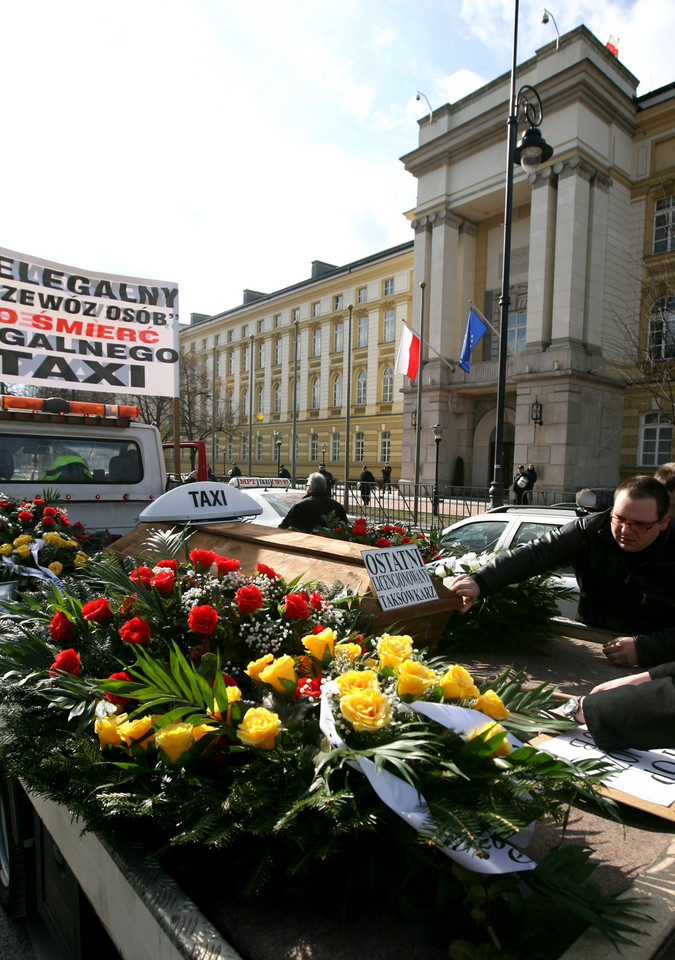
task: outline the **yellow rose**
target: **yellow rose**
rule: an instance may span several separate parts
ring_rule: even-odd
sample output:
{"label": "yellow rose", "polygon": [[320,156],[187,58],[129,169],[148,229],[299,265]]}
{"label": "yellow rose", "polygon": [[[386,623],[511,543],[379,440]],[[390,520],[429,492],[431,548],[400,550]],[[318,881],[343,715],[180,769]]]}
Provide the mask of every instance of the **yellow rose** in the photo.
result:
{"label": "yellow rose", "polygon": [[280,724],[278,715],[264,708],[249,708],[237,730],[237,736],[244,745],[257,747],[271,751],[274,747]]}
{"label": "yellow rose", "polygon": [[57,576],[62,572],[63,566],[59,561],[54,561],[49,564],[48,568]]}
{"label": "yellow rose", "polygon": [[397,671],[401,663],[410,657],[413,651],[413,646],[411,637],[407,635],[395,636],[391,636],[387,634],[383,634],[378,644],[378,651],[381,670],[388,666]]}
{"label": "yellow rose", "polygon": [[33,539],[32,535],[28,534],[22,534],[17,537],[13,542],[14,547],[17,547],[31,543]]}
{"label": "yellow rose", "polygon": [[254,681],[260,681],[260,672],[272,663],[274,659],[273,654],[269,653],[263,657],[249,663],[245,671]]}
{"label": "yellow rose", "polygon": [[85,565],[89,559],[88,555],[82,551],[77,551],[74,561],[74,565],[77,567],[81,567]]}
{"label": "yellow rose", "polygon": [[[492,722],[487,722],[479,728],[476,728],[472,733],[468,739],[472,739],[480,735],[488,733],[489,735],[486,742],[489,744],[492,738],[496,735],[505,733],[504,729],[500,724]],[[512,752],[512,747],[507,738],[505,736],[499,746],[496,746],[491,755],[492,757],[507,756]]]}
{"label": "yellow rose", "polygon": [[362,647],[358,644],[349,642],[349,643],[337,644],[334,649],[335,656],[345,656],[352,664],[362,653]]}
{"label": "yellow rose", "polygon": [[301,642],[310,654],[315,659],[322,663],[327,650],[331,658],[333,657],[335,641],[335,632],[330,628],[326,628],[319,633],[306,636],[301,639]]}
{"label": "yellow rose", "polygon": [[129,747],[137,745],[146,750],[155,737],[152,728],[157,716],[146,715],[134,720],[124,722],[119,724],[118,729],[119,734],[123,742]]}
{"label": "yellow rose", "polygon": [[[242,693],[239,687],[233,685],[226,687],[226,690],[228,705],[242,699]],[[217,720],[222,720],[222,714],[217,704],[217,702],[214,698],[213,712],[209,711]],[[226,723],[230,724],[230,709],[227,713]]]}
{"label": "yellow rose", "polygon": [[411,695],[414,699],[418,699],[431,687],[435,686],[439,680],[433,670],[416,661],[409,659],[400,664],[397,691],[400,696]]}
{"label": "yellow rose", "polygon": [[349,670],[335,678],[341,697],[354,693],[361,692],[368,689],[372,689],[379,690],[379,683],[378,678],[375,672],[371,670]]}
{"label": "yellow rose", "polygon": [[30,547],[26,544],[20,544],[16,549],[17,554],[24,559],[29,557],[31,555],[30,551]]}
{"label": "yellow rose", "polygon": [[168,724],[155,732],[155,744],[172,766],[176,765],[183,756],[188,753],[193,742],[192,733],[192,724],[177,722]]}
{"label": "yellow rose", "polygon": [[10,556],[13,552],[13,548],[12,544],[8,543],[3,543],[0,547],[0,554],[6,556]]}
{"label": "yellow rose", "polygon": [[95,733],[98,735],[101,749],[108,746],[122,746],[122,740],[118,729],[119,725],[126,720],[127,714],[113,715],[103,718],[97,718],[95,721]]}
{"label": "yellow rose", "polygon": [[77,541],[72,539],[69,539],[65,541],[63,545],[70,548],[77,548],[79,545]]}
{"label": "yellow rose", "polygon": [[475,698],[479,695],[478,689],[475,685],[473,679],[466,669],[460,665],[456,664],[450,667],[441,679],[444,699],[452,699],[467,700]]}
{"label": "yellow rose", "polygon": [[293,685],[297,684],[297,675],[294,666],[293,658],[287,654],[275,659],[274,658],[271,664],[261,671],[260,676],[261,681],[269,684],[281,693],[287,692],[281,680],[290,681]]}
{"label": "yellow rose", "polygon": [[386,696],[376,689],[364,689],[342,697],[339,704],[341,713],[352,725],[356,732],[373,732],[380,729],[388,723],[391,709],[390,704]]}
{"label": "yellow rose", "polygon": [[46,532],[41,536],[47,543],[51,545],[58,542],[60,539],[60,534],[53,532]]}
{"label": "yellow rose", "polygon": [[495,720],[501,720],[505,719],[509,716],[509,712],[499,697],[491,688],[484,693],[478,696],[474,705],[475,709],[480,711]]}
{"label": "yellow rose", "polygon": [[201,724],[192,727],[192,737],[194,742],[198,742],[201,738],[207,734],[215,732],[218,729],[208,724]]}

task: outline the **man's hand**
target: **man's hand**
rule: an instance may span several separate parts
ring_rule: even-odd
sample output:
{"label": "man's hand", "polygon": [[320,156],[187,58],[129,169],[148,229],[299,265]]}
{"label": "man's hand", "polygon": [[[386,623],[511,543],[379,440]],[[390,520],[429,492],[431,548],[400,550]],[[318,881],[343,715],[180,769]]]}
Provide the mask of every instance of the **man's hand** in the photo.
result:
{"label": "man's hand", "polygon": [[591,691],[592,694],[599,692],[607,691],[628,685],[638,685],[651,680],[650,673],[646,671],[642,673],[618,677],[612,680],[606,681],[595,686]]}
{"label": "man's hand", "polygon": [[638,658],[636,646],[634,638],[630,637],[618,637],[603,646],[603,652],[608,659],[617,666],[635,666],[638,662]]}
{"label": "man's hand", "polygon": [[468,611],[480,594],[480,589],[476,581],[468,575],[462,574],[455,578],[450,586],[450,590],[463,598],[463,606],[459,613],[464,614]]}

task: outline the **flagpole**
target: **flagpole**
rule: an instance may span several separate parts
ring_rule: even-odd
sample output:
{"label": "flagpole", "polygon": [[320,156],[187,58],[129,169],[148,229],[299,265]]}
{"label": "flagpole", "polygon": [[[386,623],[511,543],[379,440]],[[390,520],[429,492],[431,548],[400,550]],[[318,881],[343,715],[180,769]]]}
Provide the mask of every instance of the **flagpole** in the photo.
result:
{"label": "flagpole", "polygon": [[346,400],[345,438],[344,494],[343,503],[346,513],[349,511],[349,476],[350,454],[350,431],[351,427],[350,420],[351,396],[351,366],[352,344],[352,318],[353,306],[349,304],[348,309],[347,352]]}
{"label": "flagpole", "polygon": [[[423,342],[427,349],[431,351],[451,372],[455,372],[455,365],[453,362],[446,360],[426,339]],[[401,318],[401,322],[405,325],[410,332],[415,333],[405,319]]]}
{"label": "flagpole", "polygon": [[[423,362],[422,349],[420,349],[420,353],[418,373],[417,392],[416,435],[415,469],[414,488],[414,501],[413,524],[417,526],[418,518],[418,493],[420,462],[420,445],[422,422],[422,384]],[[421,290],[420,307],[420,347],[425,343],[424,336],[424,298],[426,283],[422,280],[419,285]]]}

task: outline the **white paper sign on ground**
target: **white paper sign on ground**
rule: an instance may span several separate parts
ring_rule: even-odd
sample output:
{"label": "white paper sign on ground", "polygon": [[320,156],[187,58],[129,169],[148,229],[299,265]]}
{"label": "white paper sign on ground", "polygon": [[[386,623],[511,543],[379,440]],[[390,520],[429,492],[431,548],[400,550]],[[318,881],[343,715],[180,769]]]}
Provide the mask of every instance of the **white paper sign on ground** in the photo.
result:
{"label": "white paper sign on ground", "polygon": [[585,724],[576,729],[539,744],[538,749],[558,757],[572,761],[598,759],[612,764],[615,769],[602,782],[607,786],[640,799],[666,807],[675,802],[675,749],[664,749],[645,751],[631,749],[603,752],[595,744]]}

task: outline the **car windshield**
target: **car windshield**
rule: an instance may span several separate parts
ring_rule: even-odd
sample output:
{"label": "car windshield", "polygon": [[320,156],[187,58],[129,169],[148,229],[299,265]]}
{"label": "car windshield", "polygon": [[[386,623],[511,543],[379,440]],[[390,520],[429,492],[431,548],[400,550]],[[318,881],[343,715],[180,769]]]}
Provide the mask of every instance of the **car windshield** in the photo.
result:
{"label": "car windshield", "polygon": [[474,552],[479,553],[494,550],[498,541],[509,522],[509,518],[495,518],[465,524],[450,531],[444,536],[443,541],[444,547],[453,544],[460,544],[466,552]]}
{"label": "car windshield", "polygon": [[265,501],[281,518],[285,517],[293,505],[304,496],[304,493],[293,489],[285,490],[280,490],[266,491],[262,495]]}

